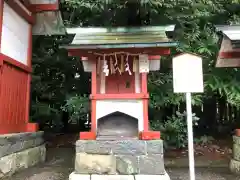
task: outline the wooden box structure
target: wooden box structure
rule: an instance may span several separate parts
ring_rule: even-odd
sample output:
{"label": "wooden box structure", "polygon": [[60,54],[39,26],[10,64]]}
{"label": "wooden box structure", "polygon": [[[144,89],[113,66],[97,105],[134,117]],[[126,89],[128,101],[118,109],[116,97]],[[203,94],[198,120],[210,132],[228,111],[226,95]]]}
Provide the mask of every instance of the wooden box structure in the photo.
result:
{"label": "wooden box structure", "polygon": [[29,113],[30,91],[31,72],[32,70],[31,66],[32,50],[32,34],[42,35],[49,34],[59,34],[64,33],[62,20],[58,8],[59,0],[0,0],[0,134],[33,131],[37,131],[37,124],[29,123]]}
{"label": "wooden box structure", "polygon": [[71,56],[80,57],[83,63],[85,71],[91,73],[91,132],[80,132],[80,139],[94,139],[98,138],[102,139],[121,138],[137,138],[141,135],[141,138],[160,139],[160,132],[150,132],[148,114],[148,104],[149,94],[147,88],[147,75],[149,71],[155,71],[160,69],[160,60],[161,56],[165,56],[170,54],[170,47],[176,46],[176,43],[172,41],[167,37],[166,32],[170,32],[174,31],[174,25],[168,25],[170,26],[149,27],[125,28],[73,28],[67,29],[67,34],[76,34],[71,44],[62,47],[66,48]]}
{"label": "wooden box structure", "polygon": [[219,31],[221,35],[220,42],[220,48],[217,59],[216,63],[216,67],[240,67],[240,25],[220,25],[216,26],[217,31]]}

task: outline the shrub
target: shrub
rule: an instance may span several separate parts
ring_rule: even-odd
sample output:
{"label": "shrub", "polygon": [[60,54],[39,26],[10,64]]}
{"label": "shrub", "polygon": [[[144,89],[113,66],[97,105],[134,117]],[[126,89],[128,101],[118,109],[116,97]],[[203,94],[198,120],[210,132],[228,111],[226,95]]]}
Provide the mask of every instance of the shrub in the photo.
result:
{"label": "shrub", "polygon": [[[179,112],[175,112],[177,113],[171,116],[166,118],[168,119],[162,122],[158,120],[159,121],[156,121],[152,122],[151,126],[153,130],[160,130],[161,132],[161,136],[164,141],[164,144],[165,148],[185,148],[188,142],[187,131],[187,123],[186,112],[181,113]],[[193,126],[197,126],[199,118],[195,116],[194,112],[193,114]]]}

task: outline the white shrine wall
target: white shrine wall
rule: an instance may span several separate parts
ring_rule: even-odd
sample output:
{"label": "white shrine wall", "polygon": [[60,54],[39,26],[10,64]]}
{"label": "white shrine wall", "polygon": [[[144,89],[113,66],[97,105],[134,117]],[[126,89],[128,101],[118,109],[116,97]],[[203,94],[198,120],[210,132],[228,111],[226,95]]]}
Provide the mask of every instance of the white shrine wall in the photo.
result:
{"label": "white shrine wall", "polygon": [[141,100],[130,100],[124,99],[126,100],[96,100],[96,126],[98,123],[98,119],[115,112],[119,112],[124,113],[137,119],[138,119],[138,129],[139,131],[143,131],[143,124],[144,120],[143,111],[143,101]]}
{"label": "white shrine wall", "polygon": [[20,16],[6,3],[4,3],[3,16],[3,21],[1,45],[1,53],[12,58],[13,59],[25,65],[27,65],[28,59],[28,47],[29,41],[30,35],[29,37],[30,28],[30,24]]}

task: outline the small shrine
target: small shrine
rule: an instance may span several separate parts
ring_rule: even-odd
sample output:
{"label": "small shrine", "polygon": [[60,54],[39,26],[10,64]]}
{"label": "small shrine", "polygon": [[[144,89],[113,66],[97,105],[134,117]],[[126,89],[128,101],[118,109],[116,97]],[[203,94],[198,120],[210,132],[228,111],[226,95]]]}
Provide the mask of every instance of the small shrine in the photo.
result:
{"label": "small shrine", "polygon": [[91,124],[91,132],[80,132],[80,139],[90,139],[114,137],[117,138],[138,138],[141,133],[144,139],[146,131],[148,138],[160,138],[159,133],[154,132],[150,133],[148,115],[148,102],[149,96],[147,88],[147,74],[151,71],[155,71],[160,69],[160,60],[161,56],[165,56],[170,54],[170,47],[176,46],[176,43],[171,41],[167,36],[165,32],[170,33],[174,30],[174,25],[170,26],[156,27],[120,28],[73,28],[67,29],[67,34],[76,34],[71,44],[63,47],[67,49],[70,56],[80,57],[83,63],[85,71],[91,73]]}
{"label": "small shrine", "polygon": [[[70,175],[70,179],[81,178],[87,174],[107,174],[111,175],[118,174],[123,175],[138,174],[157,175],[156,177],[161,180],[170,179],[164,168],[163,151],[163,144],[160,138],[160,132],[152,131],[149,126],[148,110],[149,96],[147,85],[147,77],[149,72],[160,70],[160,65],[161,57],[170,55],[170,48],[174,47],[178,44],[170,38],[174,30],[174,25],[167,26],[145,27],[135,27],[129,28],[125,27],[109,28],[66,28],[67,34],[74,34],[72,43],[61,47],[67,49],[69,56],[79,57],[83,64],[85,72],[91,73],[91,93],[90,97],[91,103],[91,128],[90,132],[80,132],[80,139],[76,143],[76,150],[75,171]],[[92,166],[95,163],[100,164],[103,159],[110,160],[108,166],[100,165],[99,170]],[[102,159],[97,156],[92,156],[93,154],[101,156]]]}
{"label": "small shrine", "polygon": [[217,25],[216,28],[220,35],[220,47],[216,63],[216,67],[240,67],[240,25]]}
{"label": "small shrine", "polygon": [[43,137],[43,132],[39,131],[37,123],[30,123],[29,115],[30,103],[30,88],[32,67],[31,63],[32,57],[32,35],[55,35],[74,34],[72,44],[61,46],[67,50],[70,56],[80,57],[85,71],[91,73],[91,130],[87,132],[80,132],[80,137],[76,144],[75,169],[68,179],[72,180],[81,179],[98,179],[105,175],[121,175],[123,179],[127,178],[141,180],[144,176],[138,175],[155,175],[154,178],[165,180],[170,180],[164,167],[163,150],[163,142],[160,138],[160,132],[152,131],[149,126],[148,109],[149,94],[147,87],[147,74],[152,71],[158,71],[160,67],[161,57],[170,55],[170,49],[178,44],[171,39],[175,26],[136,27],[128,28],[124,27],[112,28],[64,28],[59,7],[59,0],[0,0],[0,127],[1,139],[0,158],[0,164],[7,165],[0,167],[1,177],[14,173],[19,170],[30,167],[44,161],[46,156],[46,150]]}

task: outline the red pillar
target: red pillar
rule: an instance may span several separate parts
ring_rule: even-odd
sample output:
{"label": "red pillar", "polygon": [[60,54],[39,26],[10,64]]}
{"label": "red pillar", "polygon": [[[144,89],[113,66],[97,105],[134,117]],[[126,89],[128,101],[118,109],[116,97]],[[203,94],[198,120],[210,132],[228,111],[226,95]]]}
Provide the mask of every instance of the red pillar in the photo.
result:
{"label": "red pillar", "polygon": [[91,56],[91,59],[88,60],[92,62],[91,83],[91,131],[89,132],[80,132],[80,139],[85,140],[95,140],[96,138],[96,126],[97,128],[96,119],[96,99],[94,97],[96,96],[97,92],[97,68],[95,56]]}
{"label": "red pillar", "polygon": [[[145,140],[161,139],[160,138],[160,132],[158,131],[152,131],[149,129],[149,125],[148,108],[148,104],[149,100],[148,98],[144,98],[143,101],[143,118],[144,116],[143,123],[143,132],[140,132],[140,139]],[[148,80],[147,79],[147,73],[141,73],[141,89],[142,93],[146,94],[148,93],[147,84]]]}
{"label": "red pillar", "polygon": [[[29,122],[30,110],[30,101],[31,85],[31,73],[28,73],[27,78],[27,85],[26,102],[26,110],[25,114],[26,126],[26,131],[29,132],[34,132],[38,131],[38,124],[36,123],[31,123]],[[32,26],[30,25],[29,29],[29,33],[28,50],[28,56],[27,63],[28,67],[32,69]]]}
{"label": "red pillar", "polygon": [[[148,111],[148,99],[146,98],[144,99],[143,100],[143,119],[144,117],[143,122],[143,127],[144,131],[148,131],[149,127]],[[147,73],[141,73],[141,90],[143,94],[147,94],[148,93],[147,86]]]}

